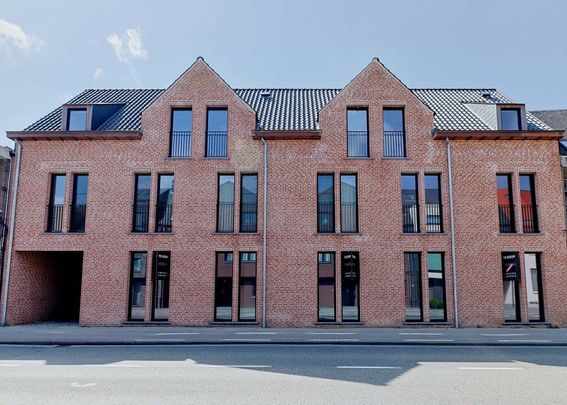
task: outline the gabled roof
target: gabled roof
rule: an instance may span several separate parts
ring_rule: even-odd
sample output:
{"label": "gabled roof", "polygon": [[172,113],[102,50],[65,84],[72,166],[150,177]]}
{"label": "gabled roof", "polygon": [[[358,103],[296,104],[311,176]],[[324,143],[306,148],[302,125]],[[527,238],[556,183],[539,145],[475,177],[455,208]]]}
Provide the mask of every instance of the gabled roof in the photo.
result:
{"label": "gabled roof", "polygon": [[544,122],[552,128],[558,130],[567,130],[567,109],[560,109],[556,110],[551,110],[531,111],[531,114],[539,119]]}

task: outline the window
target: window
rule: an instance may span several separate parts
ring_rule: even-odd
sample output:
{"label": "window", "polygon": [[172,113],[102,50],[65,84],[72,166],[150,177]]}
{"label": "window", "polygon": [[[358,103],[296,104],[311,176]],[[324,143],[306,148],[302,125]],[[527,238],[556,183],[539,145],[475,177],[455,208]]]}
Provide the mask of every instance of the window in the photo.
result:
{"label": "window", "polygon": [[147,252],[132,252],[131,255],[130,284],[129,307],[129,312],[128,319],[132,321],[143,321],[145,318],[145,302],[146,282],[147,260]]}
{"label": "window", "polygon": [[383,112],[384,148],[384,157],[405,157],[406,154],[404,119],[404,110],[401,108],[385,108]]}
{"label": "window", "polygon": [[336,318],[335,313],[335,253],[331,252],[320,252],[318,255],[318,321],[323,322],[335,322]]}
{"label": "window", "polygon": [[207,111],[207,123],[206,146],[206,157],[227,157],[227,142],[228,120],[228,112],[226,108],[209,108]]}
{"label": "window", "polygon": [[515,219],[513,202],[512,191],[512,183],[511,185],[512,178],[510,174],[497,174],[497,194],[499,218],[500,233],[516,233],[515,223]]}
{"label": "window", "polygon": [[241,177],[241,186],[240,209],[240,232],[257,232],[257,215],[258,191],[257,193],[258,180],[256,174],[243,174]]}
{"label": "window", "polygon": [[240,252],[239,291],[239,321],[256,321],[256,264],[257,258],[255,252]]}
{"label": "window", "polygon": [[427,253],[428,278],[429,298],[429,307],[430,321],[446,321],[446,299],[444,273],[444,253]]}
{"label": "window", "polygon": [[334,193],[334,175],[330,174],[318,174],[317,179],[317,233],[335,233]]}
{"label": "window", "polygon": [[83,131],[87,130],[87,108],[67,108],[67,131]]}
{"label": "window", "polygon": [[88,175],[84,174],[74,174],[73,190],[70,223],[69,232],[84,232],[85,230],[86,211],[87,203],[88,181]]}
{"label": "window", "polygon": [[349,108],[347,111],[347,157],[369,157],[368,117],[368,110],[364,108]]}
{"label": "window", "polygon": [[502,259],[503,284],[504,304],[504,320],[507,322],[511,322],[520,321],[520,308],[519,283],[520,275],[519,252],[502,252]]}
{"label": "window", "polygon": [[219,175],[218,180],[217,214],[217,232],[229,233],[234,231],[234,175],[231,174],[227,175]]}
{"label": "window", "polygon": [[526,278],[526,282],[528,305],[528,320],[531,322],[541,322],[545,321],[543,301],[543,292],[541,287],[542,283],[541,264],[541,253],[525,253],[525,259],[524,266]]}
{"label": "window", "polygon": [[500,111],[501,130],[521,130],[521,109],[517,108],[501,108]]}
{"label": "window", "polygon": [[170,278],[170,266],[171,256],[170,252],[164,251],[154,252],[153,265],[154,272],[153,277],[153,297],[152,320],[156,320],[167,321],[169,317],[169,300]]}
{"label": "window", "polygon": [[419,322],[423,320],[422,311],[422,289],[421,276],[421,253],[411,252],[409,253],[404,253],[405,283],[406,321],[417,321]]}
{"label": "window", "polygon": [[360,321],[359,306],[359,284],[360,280],[359,253],[357,252],[342,252],[342,259],[341,263],[342,271],[342,276],[341,280],[342,288],[342,318],[343,322],[356,322]]}
{"label": "window", "polygon": [[357,174],[351,175],[341,175],[341,187],[340,191],[341,205],[341,232],[346,233],[354,233],[358,232],[358,220],[357,185]]}
{"label": "window", "polygon": [[537,209],[535,193],[534,174],[523,174],[519,176],[520,191],[523,233],[535,233],[539,232]]}
{"label": "window", "polygon": [[133,215],[132,232],[148,232],[149,228],[150,190],[151,192],[151,175],[147,174],[135,174],[135,187],[134,200]]}
{"label": "window", "polygon": [[63,219],[64,203],[65,198],[66,176],[65,174],[53,174],[51,177],[51,185],[50,198],[48,208],[48,214],[46,232],[57,233],[62,232]]}
{"label": "window", "polygon": [[232,284],[233,276],[233,252],[216,252],[216,268],[215,291],[215,321],[232,321],[232,296],[233,288]]}
{"label": "window", "polygon": [[419,207],[418,202],[417,179],[417,175],[413,174],[401,175],[402,204],[403,226],[403,233],[420,233],[419,222]]}
{"label": "window", "polygon": [[426,224],[426,231],[430,233],[439,233],[443,232],[442,209],[441,199],[440,178],[440,174],[429,174],[424,176],[425,198]]}
{"label": "window", "polygon": [[159,175],[158,180],[158,192],[156,212],[156,232],[167,233],[172,231],[172,214],[173,204],[174,182],[174,176],[169,174],[165,175]]}
{"label": "window", "polygon": [[172,109],[172,118],[170,140],[170,157],[187,157],[191,156],[192,138],[191,140],[192,132],[192,109]]}

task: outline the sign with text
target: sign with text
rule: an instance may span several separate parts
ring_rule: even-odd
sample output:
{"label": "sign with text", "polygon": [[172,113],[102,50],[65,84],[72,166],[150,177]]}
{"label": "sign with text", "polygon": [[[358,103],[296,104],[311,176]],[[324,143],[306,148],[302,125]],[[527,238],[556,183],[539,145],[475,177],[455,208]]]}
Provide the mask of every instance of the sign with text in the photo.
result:
{"label": "sign with text", "polygon": [[503,252],[502,255],[502,260],[503,280],[508,281],[515,281],[519,280],[520,276],[519,252]]}

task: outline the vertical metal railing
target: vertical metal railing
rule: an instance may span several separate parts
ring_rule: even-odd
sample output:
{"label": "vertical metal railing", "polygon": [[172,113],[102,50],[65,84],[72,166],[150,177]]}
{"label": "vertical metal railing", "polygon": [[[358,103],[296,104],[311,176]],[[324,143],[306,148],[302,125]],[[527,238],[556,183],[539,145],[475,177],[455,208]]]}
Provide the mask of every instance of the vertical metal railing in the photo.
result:
{"label": "vertical metal railing", "polygon": [[170,157],[187,157],[191,156],[192,139],[191,136],[192,135],[191,131],[172,131],[170,138]]}
{"label": "vertical metal railing", "polygon": [[384,157],[406,157],[405,135],[405,131],[384,131]]}
{"label": "vertical metal railing", "polygon": [[522,205],[521,208],[522,213],[523,233],[539,233],[539,228],[537,210],[537,206],[534,204],[529,204],[527,205]]}
{"label": "vertical metal railing", "polygon": [[430,233],[443,233],[442,208],[442,204],[425,204],[426,218],[426,227],[427,227],[426,231]]}
{"label": "vertical metal railing", "polygon": [[86,204],[71,204],[71,216],[70,221],[69,232],[76,232],[81,233],[85,231],[86,213]]}
{"label": "vertical metal railing", "polygon": [[133,205],[133,215],[132,232],[149,232],[149,217],[150,203],[138,203]]}
{"label": "vertical metal railing", "polygon": [[419,233],[419,208],[418,204],[414,203],[402,203],[403,225],[403,233]]}
{"label": "vertical metal railing", "polygon": [[46,228],[46,232],[54,233],[58,233],[62,232],[63,219],[64,205],[62,204],[48,204],[48,212]]}
{"label": "vertical metal railing", "polygon": [[347,131],[347,149],[348,157],[369,157],[368,144],[368,131]]}
{"label": "vertical metal railing", "polygon": [[217,210],[217,232],[229,233],[234,231],[234,203],[224,202],[219,202]]}
{"label": "vertical metal railing", "polygon": [[172,203],[162,203],[156,205],[156,226],[155,231],[157,232],[168,233],[172,231]]}
{"label": "vertical metal railing", "polygon": [[513,205],[499,205],[498,208],[500,233],[515,233],[516,231],[515,227],[514,214],[514,210]]}
{"label": "vertical metal railing", "polygon": [[206,157],[227,157],[227,131],[207,131],[206,140]]}
{"label": "vertical metal railing", "polygon": [[240,207],[241,212],[240,221],[240,232],[257,232],[257,204],[241,204]]}
{"label": "vertical metal railing", "polygon": [[317,233],[333,233],[335,230],[334,203],[318,203],[318,212]]}
{"label": "vertical metal railing", "polygon": [[341,203],[341,232],[346,233],[354,233],[358,232],[357,204],[354,202],[352,203]]}

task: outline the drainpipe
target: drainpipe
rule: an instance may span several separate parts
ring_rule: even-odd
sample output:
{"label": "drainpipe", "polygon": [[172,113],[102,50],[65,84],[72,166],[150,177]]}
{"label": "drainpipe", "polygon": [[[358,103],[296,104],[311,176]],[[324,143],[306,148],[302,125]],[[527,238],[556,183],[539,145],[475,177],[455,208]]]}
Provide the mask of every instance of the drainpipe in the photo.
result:
{"label": "drainpipe", "polygon": [[266,279],[267,271],[266,267],[267,259],[267,251],[266,253],[267,245],[267,198],[268,164],[268,145],[264,138],[261,138],[263,146],[263,230],[262,253],[262,328],[266,328],[266,284]]}
{"label": "drainpipe", "polygon": [[450,226],[451,230],[450,234],[451,244],[451,259],[452,275],[454,316],[455,328],[459,328],[458,307],[457,279],[456,262],[455,232],[454,210],[453,197],[452,163],[451,144],[448,138],[446,138],[447,150],[448,180],[450,215]]}
{"label": "drainpipe", "polygon": [[0,326],[6,326],[8,295],[10,277],[12,261],[13,247],[14,233],[16,214],[16,210],[20,171],[20,165],[22,153],[22,146],[18,140],[15,144],[16,152],[16,170],[14,182],[14,189],[13,193],[9,227],[8,255],[6,269],[2,306],[2,314],[0,320]]}
{"label": "drainpipe", "polygon": [[13,161],[14,152],[10,151],[10,158],[8,174],[8,180],[5,191],[4,212],[3,220],[1,226],[2,226],[0,248],[1,253],[0,262],[0,293],[2,292],[3,270],[4,268],[6,247],[7,223],[7,219],[8,213],[10,192]]}

